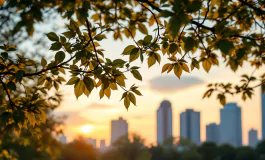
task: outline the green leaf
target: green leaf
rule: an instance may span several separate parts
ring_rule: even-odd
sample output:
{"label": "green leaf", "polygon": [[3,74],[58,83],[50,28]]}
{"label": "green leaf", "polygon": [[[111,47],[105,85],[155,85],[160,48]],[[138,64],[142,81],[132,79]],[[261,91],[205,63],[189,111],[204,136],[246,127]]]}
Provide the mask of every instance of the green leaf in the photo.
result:
{"label": "green leaf", "polygon": [[79,77],[73,77],[65,84],[68,85],[72,85],[78,83],[80,81]]}
{"label": "green leaf", "polygon": [[59,37],[53,32],[51,32],[47,34],[48,39],[52,41],[59,41]]}
{"label": "green leaf", "polygon": [[51,50],[55,51],[60,50],[62,46],[60,42],[57,42],[53,43],[50,49]]}
{"label": "green leaf", "polygon": [[100,41],[106,38],[106,36],[104,35],[96,35],[95,38],[97,41]]}
{"label": "green leaf", "polygon": [[8,58],[8,53],[6,52],[2,52],[1,55],[4,59],[5,60],[9,59]]}
{"label": "green leaf", "polygon": [[144,37],[144,39],[143,43],[145,46],[150,44],[152,40],[152,36],[150,35],[148,35]]}
{"label": "green leaf", "polygon": [[57,64],[63,62],[63,61],[65,58],[65,53],[62,51],[60,51],[56,53],[55,57],[55,61]]}
{"label": "green leaf", "polygon": [[54,81],[54,87],[58,92],[59,88],[59,84]]}
{"label": "green leaf", "polygon": [[192,37],[188,37],[184,39],[183,38],[184,44],[184,48],[185,52],[189,52],[189,51],[193,50],[193,48],[198,46],[198,42]]}
{"label": "green leaf", "polygon": [[69,39],[75,37],[76,33],[71,31],[66,31],[68,32],[64,32],[63,35]]}
{"label": "green leaf", "polygon": [[60,42],[63,44],[67,43],[66,42],[66,38],[64,36],[60,36]]}
{"label": "green leaf", "polygon": [[130,100],[128,96],[128,94],[124,99],[124,104],[127,110],[128,110],[128,109],[130,105]]}
{"label": "green leaf", "polygon": [[169,17],[173,15],[173,13],[167,10],[164,10],[160,12],[161,17]]}
{"label": "green leaf", "polygon": [[137,48],[133,45],[130,45],[126,47],[122,53],[124,55],[129,55],[134,48]]}
{"label": "green leaf", "polygon": [[43,58],[42,57],[41,64],[43,68],[47,65],[47,61]]}
{"label": "green leaf", "polygon": [[7,88],[14,91],[16,90],[16,86],[14,82],[11,81],[7,83]]}
{"label": "green leaf", "polygon": [[175,15],[171,17],[168,24],[167,29],[167,30],[174,41],[177,37],[181,26],[181,23],[180,19],[178,19]]}
{"label": "green leaf", "polygon": [[74,89],[76,98],[78,99],[78,97],[82,95],[84,92],[86,86],[85,85],[83,80],[80,80],[77,84]]}
{"label": "green leaf", "polygon": [[141,23],[138,23],[138,28],[140,32],[147,35],[148,33],[148,31],[145,25]]}
{"label": "green leaf", "polygon": [[225,39],[221,40],[218,42],[218,45],[220,49],[224,54],[228,55],[233,48],[234,48],[234,44],[232,42]]}
{"label": "green leaf", "polygon": [[199,11],[197,10],[201,9],[202,3],[201,1],[192,1],[188,2],[188,4],[186,6],[186,11],[189,12],[189,13]]}
{"label": "green leaf", "polygon": [[178,48],[177,44],[173,43],[171,43],[169,48],[169,52],[172,53],[176,52]]}
{"label": "green leaf", "polygon": [[15,75],[16,79],[20,82],[21,82],[24,74],[24,71],[23,70],[19,70]]}
{"label": "green leaf", "polygon": [[135,89],[136,90],[132,90],[134,93],[140,96],[142,96],[141,92],[140,91]]}
{"label": "green leaf", "polygon": [[94,86],[94,81],[89,77],[84,77],[84,79],[83,79],[87,89],[88,89],[89,93],[90,92],[93,90]]}
{"label": "green leaf", "polygon": [[148,59],[148,66],[149,68],[155,64],[156,60],[154,56],[150,56]]}
{"label": "green leaf", "polygon": [[132,75],[137,79],[142,81],[142,77],[138,70],[131,70]]}
{"label": "green leaf", "polygon": [[130,101],[136,106],[136,98],[133,93],[129,92],[128,96]]}
{"label": "green leaf", "polygon": [[131,62],[135,60],[139,57],[140,51],[140,49],[138,48],[133,48],[130,54],[129,62]]}

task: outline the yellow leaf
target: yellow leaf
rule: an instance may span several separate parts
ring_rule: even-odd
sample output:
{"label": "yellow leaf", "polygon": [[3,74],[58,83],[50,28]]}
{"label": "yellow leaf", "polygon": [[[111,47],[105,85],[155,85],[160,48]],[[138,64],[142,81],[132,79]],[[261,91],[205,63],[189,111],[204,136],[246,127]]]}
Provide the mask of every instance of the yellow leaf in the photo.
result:
{"label": "yellow leaf", "polygon": [[155,64],[156,60],[154,56],[150,56],[148,59],[148,66],[149,68]]}
{"label": "yellow leaf", "polygon": [[136,98],[133,93],[129,92],[128,96],[131,102],[135,105],[136,105]]}
{"label": "yellow leaf", "polygon": [[113,90],[117,90],[118,89],[116,83],[110,83],[110,88]]}
{"label": "yellow leaf", "polygon": [[84,94],[88,97],[90,94],[89,90],[85,87]]}
{"label": "yellow leaf", "polygon": [[130,105],[130,100],[128,96],[128,94],[124,99],[124,104],[127,110],[128,110],[128,109]]}
{"label": "yellow leaf", "polygon": [[44,123],[46,122],[46,114],[42,109],[40,112],[41,121]]}
{"label": "yellow leaf", "polygon": [[123,77],[122,76],[118,76],[117,78],[116,76],[116,82],[120,85],[124,87],[125,87],[125,82]]}
{"label": "yellow leaf", "polygon": [[211,63],[209,59],[205,59],[202,63],[202,65],[205,71],[208,72],[209,72],[209,71],[211,67]]}
{"label": "yellow leaf", "polygon": [[77,98],[83,94],[86,87],[84,82],[82,81],[84,80],[80,80],[75,87],[74,90],[76,98],[79,99]]}
{"label": "yellow leaf", "polygon": [[178,63],[174,65],[174,72],[176,76],[180,79],[182,73],[182,69],[180,64]]}
{"label": "yellow leaf", "polygon": [[172,65],[168,63],[164,65],[162,69],[162,73],[169,69],[169,67]]}
{"label": "yellow leaf", "polygon": [[181,63],[181,66],[184,71],[189,72],[189,68],[188,67],[185,63]]}
{"label": "yellow leaf", "polygon": [[173,69],[173,65],[170,65],[167,72],[168,73]]}
{"label": "yellow leaf", "polygon": [[100,99],[103,98],[104,94],[104,90],[102,88],[99,93],[100,97]]}
{"label": "yellow leaf", "polygon": [[111,92],[111,90],[109,86],[108,89],[107,87],[104,91],[104,94],[109,98],[110,98]]}

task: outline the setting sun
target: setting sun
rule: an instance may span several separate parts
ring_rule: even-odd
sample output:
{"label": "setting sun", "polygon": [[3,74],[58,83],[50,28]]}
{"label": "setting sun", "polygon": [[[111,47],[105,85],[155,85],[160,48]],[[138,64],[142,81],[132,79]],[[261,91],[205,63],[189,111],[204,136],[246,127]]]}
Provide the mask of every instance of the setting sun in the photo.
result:
{"label": "setting sun", "polygon": [[86,133],[88,133],[92,131],[93,129],[93,127],[89,125],[84,125],[86,126],[83,126],[80,128],[81,132]]}

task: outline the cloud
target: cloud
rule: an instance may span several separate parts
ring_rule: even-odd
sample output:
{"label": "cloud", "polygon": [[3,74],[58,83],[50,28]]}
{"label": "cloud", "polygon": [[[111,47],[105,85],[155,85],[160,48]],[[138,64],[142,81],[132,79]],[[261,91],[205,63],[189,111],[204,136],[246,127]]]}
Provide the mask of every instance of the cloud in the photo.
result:
{"label": "cloud", "polygon": [[80,125],[91,124],[91,125],[95,124],[99,124],[98,122],[91,120],[87,118],[85,118],[81,116],[80,116],[79,112],[55,112],[55,115],[58,116],[64,116],[66,117],[64,123],[67,125]]}
{"label": "cloud", "polygon": [[178,91],[187,89],[204,83],[205,81],[199,78],[192,76],[181,77],[181,79],[179,79],[175,76],[168,75],[166,76],[162,76],[156,77],[150,80],[149,83],[149,87],[154,91],[156,91],[162,93],[167,93],[178,92]]}
{"label": "cloud", "polygon": [[93,103],[91,104],[86,108],[89,109],[111,109],[114,107],[112,105],[97,103]]}

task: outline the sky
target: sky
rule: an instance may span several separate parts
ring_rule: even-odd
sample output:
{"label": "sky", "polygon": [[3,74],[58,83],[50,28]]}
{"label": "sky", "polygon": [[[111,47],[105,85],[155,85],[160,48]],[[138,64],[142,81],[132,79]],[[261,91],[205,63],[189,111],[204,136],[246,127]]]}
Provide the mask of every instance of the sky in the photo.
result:
{"label": "sky", "polygon": [[[217,82],[226,82],[239,83],[241,74],[246,74],[250,75],[253,71],[253,68],[246,64],[235,73],[223,63],[223,59],[219,59],[219,67],[214,66],[208,74],[202,68],[199,70],[193,70],[190,74],[185,72],[179,80],[173,73],[165,74],[161,74],[162,65],[168,62],[166,58],[162,58],[160,65],[156,64],[149,69],[145,60],[143,64],[138,60],[132,64],[142,67],[140,71],[143,77],[143,81],[139,81],[133,78],[131,74],[126,75],[128,79],[125,86],[137,85],[144,96],[137,97],[137,106],[131,105],[127,112],[121,100],[123,90],[113,91],[110,100],[106,97],[99,99],[99,90],[94,90],[88,98],[84,95],[76,99],[73,86],[62,85],[59,90],[64,96],[60,107],[55,111],[55,115],[65,115],[68,117],[65,122],[64,132],[69,142],[79,135],[97,139],[99,144],[99,140],[105,139],[109,145],[110,135],[110,124],[111,120],[116,119],[121,116],[126,119],[129,125],[129,132],[141,135],[146,141],[147,145],[156,143],[156,111],[163,100],[168,100],[172,103],[173,119],[173,136],[178,137],[180,133],[180,124],[179,120],[180,113],[190,108],[201,112],[201,141],[206,140],[206,125],[210,123],[219,123],[220,119],[220,110],[223,106],[219,102],[214,95],[208,99],[201,99],[207,88],[207,84]],[[250,100],[242,101],[240,96],[231,96],[227,97],[227,102],[235,102],[242,108],[242,120],[243,142],[244,146],[248,144],[248,132],[251,128],[258,129],[259,139],[261,136],[261,93],[260,88],[255,88],[255,96]],[[133,40],[114,41],[111,37],[110,39],[101,41],[100,44],[105,51],[105,57],[112,59],[121,58],[126,60],[130,57],[120,55],[127,45],[133,44]],[[40,24],[44,32],[51,32],[54,25],[61,28],[57,33],[63,33],[64,29],[62,27],[64,22],[58,20],[56,23]],[[265,68],[263,67],[256,71],[254,75],[259,76]],[[143,39],[143,35],[138,35],[135,40]],[[48,52],[48,55],[53,55],[53,52]],[[69,80],[69,74],[64,77]],[[198,55],[198,52],[193,55]]]}
{"label": "sky", "polygon": [[[137,106],[131,105],[128,111],[124,107],[123,103],[120,99],[122,94],[122,90],[112,92],[110,100],[106,97],[100,100],[98,90],[95,90],[89,97],[83,96],[77,100],[74,94],[73,86],[62,86],[61,90],[64,95],[64,100],[60,107],[56,110],[56,113],[68,115],[66,122],[65,134],[70,142],[76,135],[81,135],[99,140],[105,139],[109,145],[110,133],[110,121],[121,116],[127,120],[129,124],[129,132],[140,134],[146,140],[146,144],[151,144],[156,142],[156,111],[163,100],[166,99],[170,101],[172,105],[173,115],[173,136],[178,137],[180,133],[179,116],[185,109],[190,108],[201,112],[201,139],[203,142],[206,138],[206,125],[210,123],[219,123],[220,120],[219,113],[221,106],[218,100],[213,96],[209,99],[202,99],[203,94],[207,89],[207,84],[217,82],[226,82],[239,83],[241,74],[251,74],[254,69],[245,63],[242,68],[235,72],[225,66],[220,58],[220,67],[213,67],[208,74],[203,69],[199,70],[195,70],[190,73],[183,73],[181,80],[172,74],[161,74],[161,67],[166,63],[166,59],[162,58],[161,65],[158,64],[148,69],[146,60],[142,65],[139,61],[134,64],[141,66],[140,71],[143,77],[143,81],[139,81],[133,78],[130,74],[126,75],[128,79],[126,86],[134,84],[138,86],[143,95],[137,98]],[[248,145],[248,131],[252,128],[257,129],[260,137],[261,133],[261,103],[260,88],[256,88],[254,97],[250,100],[242,101],[240,96],[232,96],[228,97],[227,102],[235,102],[241,107],[242,111],[243,144]],[[105,49],[106,58],[114,59],[117,58],[128,60],[128,57],[120,55],[127,45],[132,44],[131,40],[118,41],[106,40],[102,40],[101,47]],[[89,126],[89,133],[84,133],[80,128],[83,126]],[[259,76],[263,68],[253,74]]]}

